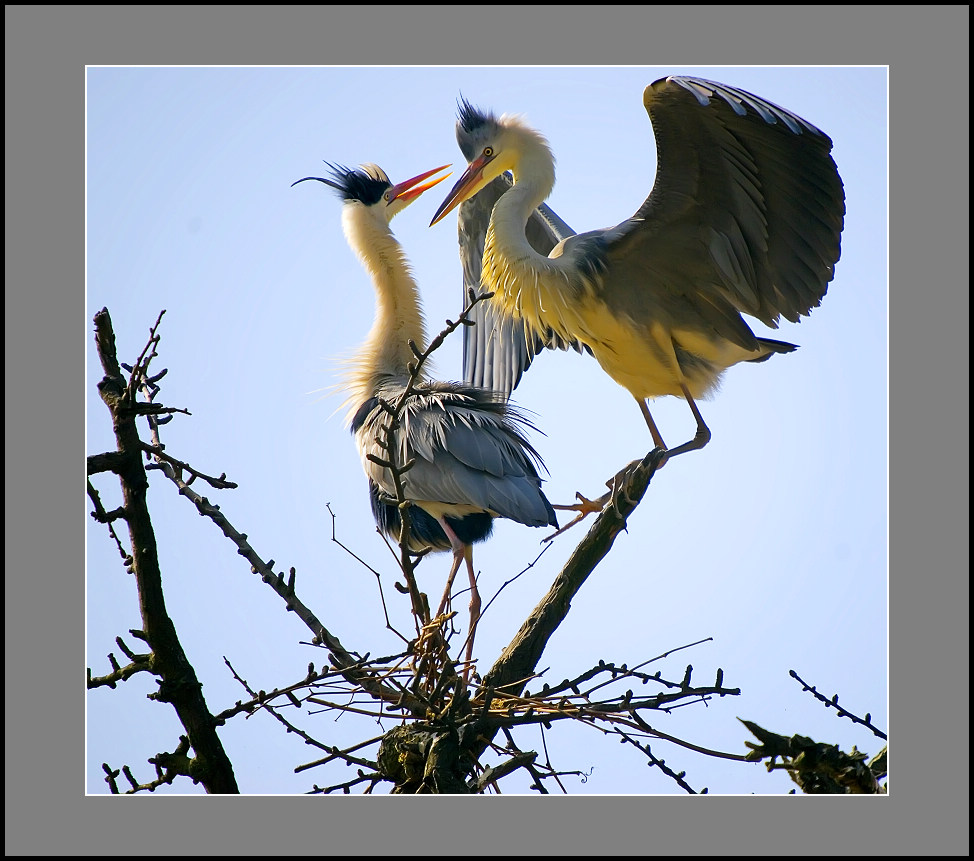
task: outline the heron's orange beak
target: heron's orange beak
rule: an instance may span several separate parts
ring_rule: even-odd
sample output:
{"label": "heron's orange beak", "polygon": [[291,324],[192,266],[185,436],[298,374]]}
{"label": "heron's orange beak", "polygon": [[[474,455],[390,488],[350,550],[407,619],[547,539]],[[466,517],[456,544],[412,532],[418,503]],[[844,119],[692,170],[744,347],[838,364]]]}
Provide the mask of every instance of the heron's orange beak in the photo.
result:
{"label": "heron's orange beak", "polygon": [[398,199],[408,203],[414,200],[427,190],[449,177],[450,173],[444,175],[422,185],[417,185],[431,176],[451,166],[446,165],[430,170],[395,185],[389,191],[389,204]]}
{"label": "heron's orange beak", "polygon": [[494,156],[481,155],[469,163],[468,167],[439,208],[431,221],[430,226],[435,225],[461,203],[473,196],[485,185],[483,171],[492,160]]}

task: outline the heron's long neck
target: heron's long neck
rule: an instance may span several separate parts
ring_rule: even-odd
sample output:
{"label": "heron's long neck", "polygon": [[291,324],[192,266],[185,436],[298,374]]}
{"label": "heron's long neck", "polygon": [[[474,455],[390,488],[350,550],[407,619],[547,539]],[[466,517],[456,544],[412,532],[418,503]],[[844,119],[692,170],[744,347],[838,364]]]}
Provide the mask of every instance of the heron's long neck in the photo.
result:
{"label": "heron's long neck", "polygon": [[515,171],[515,185],[501,196],[494,208],[485,243],[482,276],[482,287],[495,293],[495,299],[511,314],[521,317],[537,332],[552,328],[566,336],[569,325],[563,314],[568,310],[568,296],[575,291],[564,260],[540,255],[528,242],[525,229],[529,218],[539,204],[547,198],[554,186],[554,162],[547,147],[530,147],[525,150]]}
{"label": "heron's long neck", "polygon": [[347,208],[342,216],[346,238],[371,275],[376,295],[376,314],[371,331],[356,356],[348,380],[351,391],[349,401],[353,409],[374,395],[383,378],[409,376],[408,365],[416,359],[407,343],[412,340],[421,351],[426,348],[426,335],[417,286],[401,246],[386,224],[373,217],[363,208]]}

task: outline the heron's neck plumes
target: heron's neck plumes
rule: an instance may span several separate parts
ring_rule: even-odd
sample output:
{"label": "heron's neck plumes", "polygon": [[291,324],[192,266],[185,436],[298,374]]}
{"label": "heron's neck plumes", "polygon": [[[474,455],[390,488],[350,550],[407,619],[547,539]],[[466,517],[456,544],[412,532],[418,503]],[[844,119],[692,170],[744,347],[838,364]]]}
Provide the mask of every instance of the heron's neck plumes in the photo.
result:
{"label": "heron's neck plumes", "polygon": [[482,287],[495,293],[495,300],[511,315],[522,318],[536,334],[552,329],[572,341],[567,316],[570,312],[569,295],[577,291],[568,275],[570,271],[560,257],[546,257],[535,251],[526,238],[525,228],[532,213],[551,193],[555,180],[554,159],[545,139],[530,129],[519,128],[515,151],[519,156],[512,168],[515,183],[495,204],[485,243],[482,274]]}
{"label": "heron's neck plumes", "polygon": [[347,240],[370,274],[376,294],[376,313],[371,331],[351,363],[352,367],[347,375],[349,419],[363,402],[374,396],[384,379],[409,377],[408,365],[416,359],[408,344],[411,339],[421,351],[426,347],[425,325],[420,307],[418,289],[401,246],[394,236],[388,224],[375,212],[365,206],[347,204],[343,212],[343,227]]}

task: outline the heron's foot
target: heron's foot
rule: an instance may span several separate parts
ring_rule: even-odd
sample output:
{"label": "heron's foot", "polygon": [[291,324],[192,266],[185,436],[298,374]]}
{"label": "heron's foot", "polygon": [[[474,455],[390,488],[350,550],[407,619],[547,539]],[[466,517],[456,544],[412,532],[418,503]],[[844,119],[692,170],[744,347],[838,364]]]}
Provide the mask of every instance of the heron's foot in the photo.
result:
{"label": "heron's foot", "polygon": [[[674,449],[669,449],[664,446],[657,446],[649,453],[661,452],[661,457],[655,468],[654,472],[660,470],[668,463],[669,459],[679,452]],[[627,466],[622,472],[633,469],[642,462],[646,460],[644,457],[643,461],[634,461]]]}
{"label": "heron's foot", "polygon": [[630,498],[626,491],[628,474],[631,472],[632,466],[631,464],[611,479],[607,484],[610,488],[610,503],[615,513],[619,518],[623,517],[619,504],[620,498],[624,498],[629,505],[634,505],[635,501]]}
{"label": "heron's foot", "polygon": [[609,499],[609,494],[606,494],[596,500],[590,500],[579,492],[576,492],[576,503],[569,505],[553,505],[552,507],[558,510],[574,511],[580,513],[582,517],[586,516],[591,513],[600,513]]}
{"label": "heron's foot", "polygon": [[[574,526],[591,513],[601,513],[610,502],[617,516],[622,520],[623,516],[619,507],[620,499],[624,499],[633,508],[638,501],[630,497],[627,490],[632,474],[646,462],[650,455],[645,458],[631,461],[611,478],[605,482],[609,492],[595,500],[590,500],[577,491],[575,495],[577,502],[571,505],[552,505],[554,509],[578,512],[572,521],[544,539],[541,543],[547,543]],[[667,451],[658,447],[649,454],[662,453],[662,458],[656,466],[657,471],[667,460]]]}
{"label": "heron's foot", "polygon": [[[637,500],[632,499],[627,492],[628,486],[633,473],[644,463],[643,459],[637,459],[629,463],[607,482],[606,486],[610,488],[609,498],[617,515],[621,518],[622,514],[619,508],[619,500],[624,499],[629,505],[635,507]],[[663,457],[656,468],[659,469],[666,460],[665,451]]]}
{"label": "heron's foot", "polygon": [[569,505],[553,505],[552,507],[558,510],[572,511],[577,512],[577,516],[570,522],[542,540],[542,544],[549,542],[575,525],[592,513],[600,513],[612,495],[608,493],[595,500],[590,500],[579,492],[575,492],[577,503]]}

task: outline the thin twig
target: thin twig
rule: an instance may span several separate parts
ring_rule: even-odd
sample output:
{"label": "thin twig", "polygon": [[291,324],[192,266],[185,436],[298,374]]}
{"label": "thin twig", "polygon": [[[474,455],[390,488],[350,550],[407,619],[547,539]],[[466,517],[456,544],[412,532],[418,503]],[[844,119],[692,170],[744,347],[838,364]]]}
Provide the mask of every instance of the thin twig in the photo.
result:
{"label": "thin twig", "polygon": [[838,695],[836,694],[830,699],[819,693],[815,686],[808,685],[794,670],[790,670],[789,675],[800,683],[805,691],[809,692],[828,708],[834,708],[840,717],[844,717],[867,728],[875,735],[884,740],[888,740],[887,734],[876,727],[871,723],[871,713],[866,713],[865,718],[861,718],[838,705]]}

